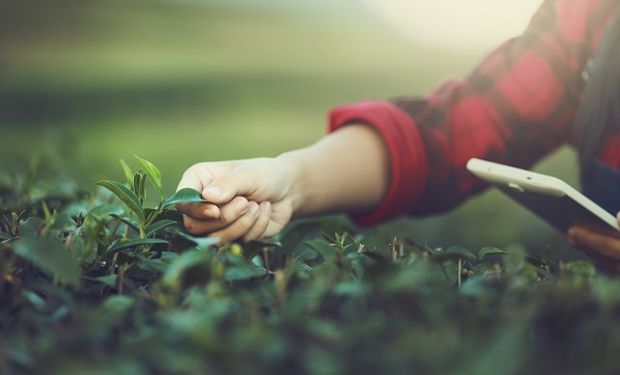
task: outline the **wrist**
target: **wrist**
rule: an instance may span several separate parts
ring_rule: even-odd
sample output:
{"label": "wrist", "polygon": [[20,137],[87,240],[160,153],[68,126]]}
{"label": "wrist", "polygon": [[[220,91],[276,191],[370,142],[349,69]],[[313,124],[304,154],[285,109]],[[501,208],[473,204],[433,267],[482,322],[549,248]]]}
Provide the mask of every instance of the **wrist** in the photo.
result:
{"label": "wrist", "polygon": [[293,218],[294,217],[304,216],[306,210],[305,207],[308,200],[308,193],[309,181],[304,181],[306,176],[308,176],[306,164],[307,158],[304,154],[304,150],[297,150],[293,151],[287,152],[275,157],[279,160],[284,163],[288,171],[290,183],[286,195],[290,199]]}

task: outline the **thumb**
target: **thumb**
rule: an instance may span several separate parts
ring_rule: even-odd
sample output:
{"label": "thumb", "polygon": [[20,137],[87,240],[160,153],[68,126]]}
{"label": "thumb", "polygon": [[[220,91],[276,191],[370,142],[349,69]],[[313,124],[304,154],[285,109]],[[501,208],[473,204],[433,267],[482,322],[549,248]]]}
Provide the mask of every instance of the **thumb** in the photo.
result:
{"label": "thumb", "polygon": [[247,196],[255,192],[257,188],[257,181],[256,174],[249,170],[238,169],[215,177],[211,183],[202,191],[203,198],[209,202],[217,204],[223,204],[228,202],[236,196],[240,195]]}

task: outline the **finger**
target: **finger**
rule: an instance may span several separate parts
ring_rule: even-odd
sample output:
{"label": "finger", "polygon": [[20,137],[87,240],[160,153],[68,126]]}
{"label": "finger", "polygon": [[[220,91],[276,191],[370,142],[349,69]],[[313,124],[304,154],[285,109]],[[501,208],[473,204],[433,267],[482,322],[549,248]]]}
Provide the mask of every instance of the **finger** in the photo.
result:
{"label": "finger", "polygon": [[252,228],[259,216],[259,205],[255,202],[250,202],[248,210],[243,216],[236,221],[225,228],[210,234],[210,237],[218,238],[220,243],[224,243],[231,242],[240,238]]}
{"label": "finger", "polygon": [[[205,167],[202,167],[202,164],[196,164],[185,171],[177,187],[177,191],[186,188],[191,188],[198,191],[202,191],[206,185],[212,181],[213,176],[209,169]],[[195,219],[214,219],[219,217],[219,208],[216,206],[211,204],[189,203],[180,203],[175,205],[178,211]]]}
{"label": "finger", "polygon": [[620,239],[593,231],[582,227],[572,227],[569,231],[569,239],[574,242],[577,246],[582,247],[598,255],[616,260],[620,260]]}
{"label": "finger", "polygon": [[196,190],[201,191],[212,181],[213,177],[212,173],[210,172],[208,168],[201,168],[200,164],[196,164],[185,171],[177,187],[177,191],[186,188],[191,188]]}
{"label": "finger", "polygon": [[225,203],[232,199],[234,196],[241,195],[248,196],[254,193],[259,183],[256,174],[253,170],[241,168],[239,168],[227,173],[213,177],[213,179],[202,192],[202,195],[204,199],[210,202],[218,204]]}
{"label": "finger", "polygon": [[271,203],[267,201],[260,203],[258,217],[256,221],[252,227],[243,237],[243,242],[248,242],[260,238],[266,230],[270,220],[271,208]]}
{"label": "finger", "polygon": [[176,204],[177,211],[178,211],[190,217],[191,218],[201,220],[216,219],[220,218],[221,211],[218,206],[210,203],[180,203]]}
{"label": "finger", "polygon": [[264,233],[258,238],[260,239],[269,237],[273,236],[277,234],[282,230],[284,226],[280,223],[270,220],[270,221]]}
{"label": "finger", "polygon": [[218,218],[213,220],[200,220],[187,215],[184,216],[184,223],[186,228],[191,234],[198,235],[202,235],[224,228],[233,223],[246,213],[249,207],[249,203],[245,197],[235,197],[231,202],[219,208],[220,214]]}

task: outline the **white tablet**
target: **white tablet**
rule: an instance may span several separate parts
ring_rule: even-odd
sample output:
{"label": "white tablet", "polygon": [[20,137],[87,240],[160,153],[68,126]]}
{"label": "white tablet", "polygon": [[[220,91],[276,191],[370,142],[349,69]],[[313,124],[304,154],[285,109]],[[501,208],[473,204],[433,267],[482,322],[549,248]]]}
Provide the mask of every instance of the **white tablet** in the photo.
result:
{"label": "white tablet", "polygon": [[467,169],[480,178],[499,188],[503,192],[548,222],[563,233],[566,233],[569,228],[574,225],[581,225],[600,230],[616,236],[620,236],[620,230],[616,218],[598,205],[563,181],[557,178],[529,171],[483,160],[472,158],[467,165]]}

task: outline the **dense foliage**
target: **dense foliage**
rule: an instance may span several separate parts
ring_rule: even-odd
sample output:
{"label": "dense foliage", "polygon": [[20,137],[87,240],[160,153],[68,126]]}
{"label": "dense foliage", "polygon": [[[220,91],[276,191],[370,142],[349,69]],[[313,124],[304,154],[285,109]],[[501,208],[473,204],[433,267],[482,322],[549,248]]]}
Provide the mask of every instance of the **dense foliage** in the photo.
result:
{"label": "dense foliage", "polygon": [[528,255],[524,250],[484,247],[475,252],[459,247],[431,248],[408,238],[397,238],[376,249],[365,245],[365,236],[338,219],[293,222],[282,235],[267,241],[217,247],[211,239],[193,237],[184,232],[173,204],[179,201],[200,201],[199,193],[186,189],[164,200],[159,170],[150,162],[137,158],[140,169],[135,173],[123,162],[126,182],[101,181],[97,193],[82,192],[64,178],[32,167],[30,173],[3,171],[0,176],[0,373],[44,372],[49,373],[276,373],[280,371],[320,374],[350,372],[423,373],[524,373],[528,372],[611,373],[620,371],[620,282],[616,277],[599,274],[587,261],[555,264]]}

